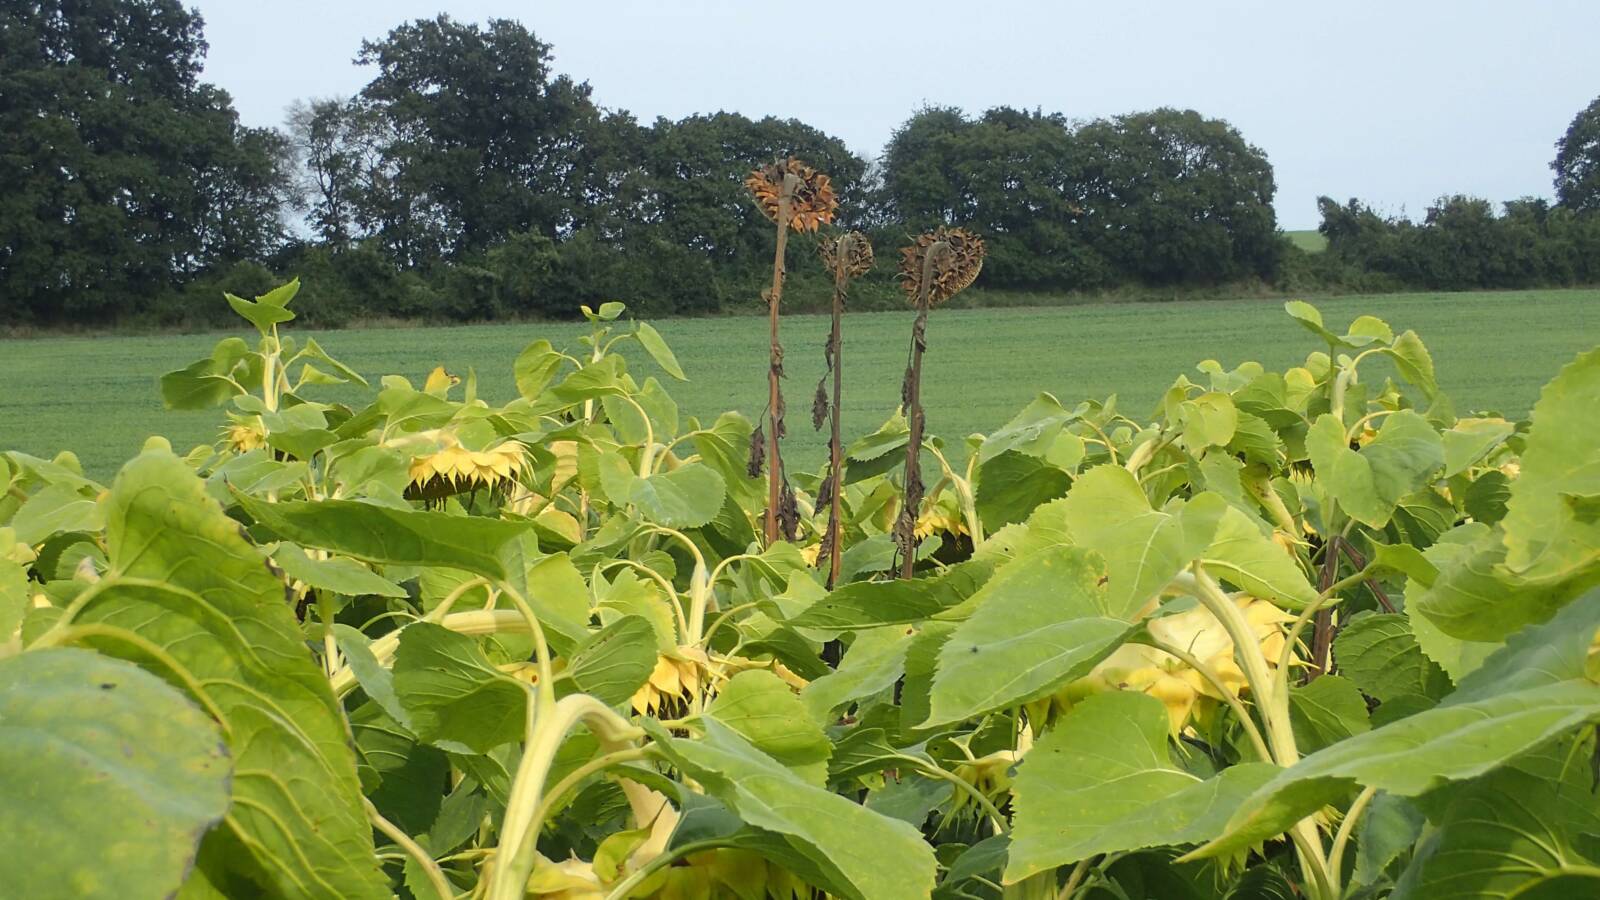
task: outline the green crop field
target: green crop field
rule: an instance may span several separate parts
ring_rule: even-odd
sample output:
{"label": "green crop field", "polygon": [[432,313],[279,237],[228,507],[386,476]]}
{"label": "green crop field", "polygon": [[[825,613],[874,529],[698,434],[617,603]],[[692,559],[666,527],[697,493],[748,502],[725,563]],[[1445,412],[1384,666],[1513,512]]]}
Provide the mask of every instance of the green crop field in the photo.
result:
{"label": "green crop field", "polygon": [[1312,253],[1324,251],[1327,247],[1327,239],[1319,231],[1313,229],[1309,230],[1288,231],[1285,233],[1293,243],[1301,249]]}
{"label": "green crop field", "polygon": [[[924,389],[930,432],[952,439],[999,426],[1042,389],[1068,402],[1117,393],[1124,408],[1142,419],[1174,377],[1210,356],[1229,367],[1250,359],[1277,368],[1301,361],[1318,344],[1273,301],[1243,300],[1080,306],[1037,309],[941,310],[932,315]],[[163,412],[156,383],[160,374],[208,353],[217,335],[49,338],[0,342],[0,446],[48,456],[65,447],[77,453],[91,474],[106,477],[152,433],[167,435],[179,450],[213,439],[220,412]],[[1331,324],[1340,328],[1362,312],[1384,317],[1395,329],[1417,329],[1434,356],[1440,382],[1461,409],[1489,409],[1523,415],[1560,367],[1600,338],[1600,290],[1347,297],[1316,301]],[[421,327],[315,333],[327,349],[372,379],[397,372],[419,383],[435,364],[462,375],[475,367],[483,396],[500,403],[511,397],[511,362],[526,343],[542,337],[572,349],[584,326],[573,324],[519,324],[447,328]],[[756,317],[669,320],[657,323],[691,379],[668,387],[687,415],[710,417],[732,407],[754,417],[765,403],[766,321]],[[844,368],[847,439],[872,430],[897,405],[911,313],[862,313],[846,319]],[[810,400],[821,371],[826,317],[795,316],[784,319],[792,465],[811,469],[821,462],[825,441],[809,427]],[[632,350],[635,373],[660,372]]]}

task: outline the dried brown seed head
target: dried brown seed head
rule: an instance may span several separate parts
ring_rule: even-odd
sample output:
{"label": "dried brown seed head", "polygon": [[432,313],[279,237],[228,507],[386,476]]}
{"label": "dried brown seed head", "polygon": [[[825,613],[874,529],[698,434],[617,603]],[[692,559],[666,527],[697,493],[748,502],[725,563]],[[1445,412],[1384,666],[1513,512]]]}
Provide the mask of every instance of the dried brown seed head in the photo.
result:
{"label": "dried brown seed head", "polygon": [[986,249],[982,239],[962,228],[947,228],[942,226],[916,237],[912,246],[901,248],[900,276],[903,288],[913,306],[917,304],[923,292],[925,273],[929,279],[926,295],[929,305],[938,305],[971,285],[981,270]]}
{"label": "dried brown seed head", "polygon": [[820,173],[796,159],[792,158],[774,163],[754,171],[746,178],[745,183],[765,216],[776,223],[779,213],[780,199],[785,189],[785,175],[794,175],[794,185],[789,207],[789,227],[798,232],[814,232],[823,224],[832,222],[837,205],[837,198],[828,175]]}
{"label": "dried brown seed head", "polygon": [[872,268],[875,262],[873,248],[865,235],[852,230],[835,238],[826,238],[819,243],[819,254],[827,272],[831,275],[835,272],[841,248],[843,250],[846,278],[852,280],[862,277]]}

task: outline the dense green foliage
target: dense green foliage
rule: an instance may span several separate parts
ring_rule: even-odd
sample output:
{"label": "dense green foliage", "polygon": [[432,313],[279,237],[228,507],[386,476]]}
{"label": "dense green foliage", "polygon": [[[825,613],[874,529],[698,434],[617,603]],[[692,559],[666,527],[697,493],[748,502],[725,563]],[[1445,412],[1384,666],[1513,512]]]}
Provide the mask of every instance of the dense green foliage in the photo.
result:
{"label": "dense green foliage", "polygon": [[[832,176],[849,215],[841,224],[866,231],[885,246],[938,221],[965,225],[989,240],[992,253],[979,286],[1009,292],[1206,291],[1228,284],[1262,290],[1520,287],[1595,283],[1595,110],[1579,116],[1557,150],[1558,211],[1520,200],[1499,218],[1481,200],[1450,200],[1415,228],[1371,217],[1358,204],[1325,214],[1324,231],[1380,231],[1384,236],[1345,240],[1332,256],[1306,255],[1275,229],[1273,171],[1264,154],[1228,123],[1191,110],[1159,109],[1086,122],[999,106],[976,115],[938,106],[914,112],[871,163],[804,121],[722,112],[646,122],[600,104],[588,84],[554,72],[550,46],[517,22],[462,23],[444,16],[405,23],[358,48],[372,79],[356,96],[299,103],[280,130],[242,127],[226,93],[197,79],[204,46],[199,17],[175,0],[0,5],[0,178],[0,313],[9,323],[219,325],[218,292],[254,295],[295,274],[307,279],[307,315],[318,325],[381,317],[471,321],[516,317],[570,317],[574,305],[627,296],[648,315],[756,309],[772,242],[738,185],[743,174],[776,158],[795,155]],[[822,308],[828,281],[810,260],[798,260],[788,295],[791,306]],[[888,267],[881,267],[856,289],[857,308],[888,308],[898,302]]]}
{"label": "dense green foliage", "polygon": [[1503,289],[1600,283],[1600,215],[1532,199],[1507,202],[1499,216],[1487,200],[1457,196],[1441,199],[1418,224],[1404,218],[1385,217],[1354,199],[1342,206],[1327,197],[1318,199],[1323,221],[1319,230],[1327,242],[1327,252],[1303,259],[1299,276],[1307,282],[1352,284],[1366,290],[1419,289],[1465,290],[1478,288]]}
{"label": "dense green foliage", "polygon": [[795,542],[759,539],[762,492],[743,459],[752,425],[738,414],[686,417],[666,389],[685,374],[661,335],[614,303],[592,310],[576,347],[530,342],[511,365],[517,397],[491,406],[473,375],[369,379],[284,325],[296,319],[294,283],[227,305],[254,328],[159,379],[165,403],[224,415],[223,438],[179,456],[155,438],[106,485],[85,476],[71,456],[0,455],[0,710],[13,737],[2,749],[6,833],[40,849],[0,854],[0,878],[36,897],[769,898],[1394,898],[1586,897],[1600,881],[1591,765],[1600,706],[1600,530],[1593,510],[1600,464],[1600,347],[1577,354],[1543,389],[1528,421],[1458,413],[1420,336],[1367,315],[1336,326],[1305,302],[1285,306],[1309,353],[1282,370],[1207,360],[1170,383],[1150,416],[1130,417],[1110,398],[1067,406],[1043,392],[998,430],[969,437],[965,466],[934,436],[922,444],[938,478],[919,509],[915,577],[889,579],[907,425],[898,411],[847,451],[843,581],[829,592],[815,566],[822,524],[814,474],[794,472],[802,521]]}
{"label": "dense green foliage", "polygon": [[45,2],[0,4],[0,194],[0,315],[11,321],[103,321],[168,302],[186,282],[240,260],[265,258],[284,244],[285,224],[280,214],[287,200],[287,141],[278,131],[241,127],[228,94],[197,79],[205,49],[199,17],[176,0]]}
{"label": "dense green foliage", "polygon": [[1555,175],[1556,196],[1561,205],[1577,210],[1600,210],[1600,98],[1597,99],[1577,115],[1556,146],[1557,153],[1552,165]]}

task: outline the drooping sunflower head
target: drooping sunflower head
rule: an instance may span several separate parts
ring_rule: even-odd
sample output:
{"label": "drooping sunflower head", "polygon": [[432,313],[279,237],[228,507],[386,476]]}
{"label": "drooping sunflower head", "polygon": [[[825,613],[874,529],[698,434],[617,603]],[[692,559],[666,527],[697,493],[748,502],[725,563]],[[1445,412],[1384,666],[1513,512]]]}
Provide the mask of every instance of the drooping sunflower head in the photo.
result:
{"label": "drooping sunflower head", "polygon": [[852,280],[862,277],[874,266],[874,251],[866,236],[856,231],[850,231],[836,238],[826,238],[819,242],[819,254],[826,270],[830,275],[835,272],[842,252],[846,278]]}
{"label": "drooping sunflower head", "polygon": [[714,681],[710,675],[710,659],[701,649],[693,647],[679,647],[672,651],[658,654],[656,665],[648,678],[634,693],[630,702],[634,711],[641,714],[666,716],[684,714],[698,696],[705,697],[714,693]]}
{"label": "drooping sunflower head", "polygon": [[926,504],[915,524],[914,533],[919,540],[925,539],[935,534],[946,533],[952,536],[959,536],[967,533],[965,522],[957,502],[948,495],[942,495],[933,502]]}
{"label": "drooping sunflower head", "polygon": [[823,224],[832,222],[837,205],[837,198],[829,177],[794,158],[775,162],[752,172],[744,181],[768,221],[778,222],[781,199],[785,191],[789,191],[789,227],[798,232],[814,232]]}
{"label": "drooping sunflower head", "polygon": [[437,503],[450,496],[482,490],[502,493],[513,484],[529,465],[525,446],[516,440],[507,440],[481,450],[473,450],[463,446],[458,438],[447,432],[440,432],[435,435],[442,445],[439,449],[414,457],[409,468],[409,481],[404,495],[408,499]]}
{"label": "drooping sunflower head", "polygon": [[926,300],[930,306],[941,303],[968,287],[974,282],[981,270],[986,251],[984,240],[964,229],[940,227],[916,237],[912,245],[901,249],[900,277],[903,289],[913,305],[919,304],[926,279]]}

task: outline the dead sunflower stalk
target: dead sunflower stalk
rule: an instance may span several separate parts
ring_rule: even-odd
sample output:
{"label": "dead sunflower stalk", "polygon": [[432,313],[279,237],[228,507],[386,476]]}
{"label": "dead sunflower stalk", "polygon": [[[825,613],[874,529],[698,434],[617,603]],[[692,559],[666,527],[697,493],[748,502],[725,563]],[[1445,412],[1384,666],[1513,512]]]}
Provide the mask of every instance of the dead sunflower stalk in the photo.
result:
{"label": "dead sunflower stalk", "polygon": [[[826,559],[828,568],[827,588],[832,590],[841,573],[842,475],[841,399],[842,389],[842,315],[850,281],[866,274],[874,264],[873,248],[864,234],[852,231],[819,244],[819,253],[825,266],[834,278],[831,331],[825,347],[826,370],[818,385],[813,407],[813,426],[819,430],[825,418],[831,421],[829,467],[827,475],[818,492],[817,505],[829,505],[828,526],[822,541],[817,561],[819,568]],[[831,403],[825,386],[830,374],[832,379]]]}
{"label": "dead sunflower stalk", "polygon": [[913,327],[909,361],[902,387],[902,403],[909,426],[909,432],[904,477],[905,497],[894,527],[894,537],[901,560],[901,578],[912,578],[918,540],[916,528],[925,487],[920,473],[920,456],[925,430],[925,418],[920,397],[922,357],[926,349],[926,324],[930,309],[973,284],[981,269],[985,253],[984,241],[963,229],[940,227],[917,237],[912,245],[901,249],[901,284],[917,312]]}
{"label": "dead sunflower stalk", "polygon": [[[780,381],[783,376],[783,350],[779,338],[779,319],[784,281],[787,240],[789,230],[815,232],[821,224],[832,221],[837,202],[829,177],[792,158],[751,172],[745,182],[762,212],[777,228],[772,287],[763,294],[769,306],[770,337],[768,426],[768,502],[765,519],[765,538],[768,545],[782,537],[792,540],[798,515],[793,509],[793,494],[786,483],[779,443],[785,432],[783,400]],[[755,470],[758,464],[752,458],[751,469]]]}

